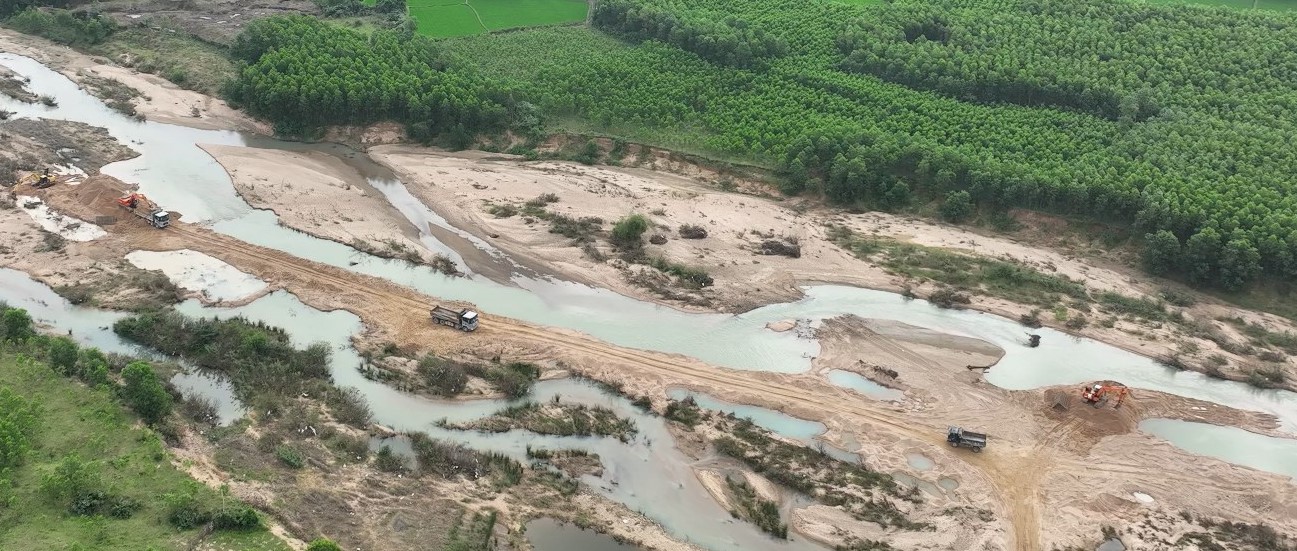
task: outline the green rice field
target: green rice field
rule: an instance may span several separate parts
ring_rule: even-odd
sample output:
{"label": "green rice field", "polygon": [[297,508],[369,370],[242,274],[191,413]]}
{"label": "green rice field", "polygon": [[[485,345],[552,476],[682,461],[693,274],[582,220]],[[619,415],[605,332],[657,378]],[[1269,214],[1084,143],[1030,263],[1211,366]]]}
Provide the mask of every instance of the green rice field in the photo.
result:
{"label": "green rice field", "polygon": [[420,34],[436,37],[448,37],[465,36],[512,28],[582,22],[587,16],[588,4],[583,0],[470,0],[466,2],[453,3],[442,0],[411,0],[408,5],[410,15],[417,21]]}

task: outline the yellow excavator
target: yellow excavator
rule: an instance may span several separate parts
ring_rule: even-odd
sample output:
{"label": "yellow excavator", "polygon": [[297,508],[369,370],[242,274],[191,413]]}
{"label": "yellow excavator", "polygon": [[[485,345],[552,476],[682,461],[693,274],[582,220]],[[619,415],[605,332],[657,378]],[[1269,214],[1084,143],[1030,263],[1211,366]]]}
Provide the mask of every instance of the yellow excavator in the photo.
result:
{"label": "yellow excavator", "polygon": [[44,189],[61,182],[62,179],[60,175],[51,174],[50,169],[46,168],[41,172],[32,172],[22,177],[15,183],[15,187],[28,184],[37,189]]}

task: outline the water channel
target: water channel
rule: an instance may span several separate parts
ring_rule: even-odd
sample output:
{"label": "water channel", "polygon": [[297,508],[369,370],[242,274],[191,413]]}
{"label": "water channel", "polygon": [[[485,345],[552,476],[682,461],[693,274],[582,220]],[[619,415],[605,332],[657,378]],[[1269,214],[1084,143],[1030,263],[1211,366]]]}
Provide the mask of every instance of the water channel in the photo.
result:
{"label": "water channel", "polygon": [[[1016,322],[988,314],[940,309],[890,293],[833,285],[805,287],[803,300],[764,307],[739,315],[685,313],[597,289],[517,271],[509,286],[478,275],[456,278],[372,256],[279,226],[273,213],[252,209],[238,197],[224,170],[196,144],[216,144],[318,151],[336,155],[361,172],[419,231],[428,249],[461,258],[433,234],[429,224],[505,263],[509,260],[487,243],[447,224],[444,218],[417,202],[393,175],[364,156],[337,146],[294,144],[231,132],[201,130],[129,119],[109,109],[61,75],[26,57],[0,53],[0,63],[29,78],[31,92],[56,97],[58,107],[24,104],[0,96],[0,107],[21,116],[73,120],[107,128],[112,136],[140,152],[140,157],[106,166],[102,171],[134,185],[188,222],[200,222],[232,237],[359,273],[378,276],[432,295],[472,302],[485,311],[547,325],[574,329],[622,346],[679,353],[737,369],[803,373],[820,349],[816,340],[765,330],[766,323],[790,318],[817,321],[844,314],[891,320],[993,342],[1006,350],[1005,358],[986,375],[990,383],[1012,390],[1113,378],[1129,385],[1275,414],[1287,430],[1297,430],[1297,394],[1259,389],[1166,368],[1146,358],[1104,344],[1041,328],[1041,347],[1022,347],[1023,330]],[[339,384],[358,387],[369,399],[378,421],[401,429],[421,430],[476,447],[521,456],[527,446],[578,447],[599,453],[606,465],[604,477],[585,481],[598,491],[662,523],[671,533],[713,549],[815,548],[806,542],[776,543],[744,523],[733,523],[698,484],[683,456],[671,444],[661,420],[642,414],[624,401],[576,381],[547,381],[536,386],[536,400],[552,397],[608,406],[637,422],[641,436],[629,446],[612,439],[550,438],[519,431],[486,435],[441,430],[432,425],[439,419],[463,420],[483,416],[504,404],[493,402],[441,402],[404,394],[359,376],[360,360],[348,341],[360,328],[360,320],[348,312],[319,312],[300,303],[293,295],[279,291],[238,309],[211,309],[190,301],[179,307],[190,315],[242,315],[286,328],[298,345],[322,340],[334,346],[333,374]],[[20,272],[0,271],[0,298],[32,311],[33,317],[105,350],[132,352],[111,333],[110,325],[120,314],[73,307]],[[1274,463],[1297,464],[1297,450],[1284,446],[1256,447],[1259,436],[1241,431],[1211,433],[1217,446],[1231,446],[1274,457]],[[1193,452],[1191,440],[1208,432],[1204,426],[1172,429],[1146,429]],[[834,382],[884,400],[904,398],[837,374]],[[189,378],[187,388],[220,396],[219,380]],[[777,424],[804,439],[812,427],[779,419]],[[222,417],[240,414],[235,406],[222,410]]]}

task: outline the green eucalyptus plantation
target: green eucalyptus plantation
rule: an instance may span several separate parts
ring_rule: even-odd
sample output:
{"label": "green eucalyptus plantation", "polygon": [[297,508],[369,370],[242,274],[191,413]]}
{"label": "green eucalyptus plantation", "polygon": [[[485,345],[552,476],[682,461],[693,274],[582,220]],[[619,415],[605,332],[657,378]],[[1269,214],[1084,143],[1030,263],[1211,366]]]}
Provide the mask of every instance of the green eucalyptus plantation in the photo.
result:
{"label": "green eucalyptus plantation", "polygon": [[[1297,162],[1297,16],[1277,12],[1150,4],[1115,0],[903,0],[874,4],[801,0],[605,0],[594,5],[591,28],[546,28],[431,42],[386,32],[367,38],[297,23],[291,32],[263,25],[273,45],[251,49],[234,97],[273,117],[315,123],[393,118],[409,123],[420,134],[497,131],[533,118],[531,108],[570,128],[606,132],[656,144],[753,162],[779,170],[786,193],[816,192],[837,203],[890,210],[964,191],[980,209],[1022,207],[1130,224],[1151,235],[1150,268],[1183,275],[1196,283],[1236,289],[1260,277],[1297,278],[1297,199],[1292,192]],[[346,51],[342,62],[316,58]]]}

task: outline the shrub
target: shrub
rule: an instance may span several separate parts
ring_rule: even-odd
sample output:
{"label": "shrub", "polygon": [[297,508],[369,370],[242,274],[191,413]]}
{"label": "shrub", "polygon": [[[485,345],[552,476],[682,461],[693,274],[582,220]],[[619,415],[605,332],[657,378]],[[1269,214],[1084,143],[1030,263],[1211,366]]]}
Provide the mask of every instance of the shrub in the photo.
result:
{"label": "shrub", "polygon": [[701,239],[706,238],[708,234],[705,228],[699,225],[685,224],[678,227],[678,233],[681,238],[688,239]]}
{"label": "shrub", "polygon": [[213,527],[219,530],[247,530],[261,527],[261,519],[255,510],[245,505],[239,504],[221,508],[211,515],[211,520]]}
{"label": "shrub", "polygon": [[959,222],[968,218],[973,212],[973,206],[971,196],[967,191],[960,190],[950,192],[946,197],[941,206],[940,210],[940,214],[943,219],[952,222]]}
{"label": "shrub", "polygon": [[6,387],[0,387],[0,445],[0,474],[4,473],[7,469],[19,465],[31,447],[31,441],[39,428],[39,408],[36,403],[22,398]]}
{"label": "shrub", "polygon": [[357,389],[352,386],[330,390],[326,396],[326,402],[334,418],[340,422],[359,428],[365,428],[369,423],[372,416],[371,410],[363,394]]}
{"label": "shrub", "polygon": [[80,12],[76,12],[60,9],[39,10],[32,7],[6,20],[7,25],[21,32],[41,36],[56,42],[76,47],[81,47],[100,43],[117,30],[117,25],[111,18]]}
{"label": "shrub", "polygon": [[84,506],[86,501],[98,500],[102,483],[97,463],[82,460],[76,453],[65,457],[55,466],[42,476],[40,486],[42,493],[55,502],[68,505],[70,511],[74,507]]}
{"label": "shrub", "polygon": [[767,255],[778,255],[793,258],[800,258],[801,250],[800,245],[794,242],[789,242],[777,240],[765,240],[760,247],[760,254]]}
{"label": "shrub", "polygon": [[383,472],[398,473],[404,472],[408,469],[405,459],[392,451],[389,445],[383,445],[376,454],[375,459],[375,467]]}
{"label": "shrub", "polygon": [[3,319],[4,339],[12,341],[22,341],[35,335],[33,323],[31,318],[25,310],[18,308],[6,308],[3,314]]}
{"label": "shrub", "polygon": [[647,218],[640,214],[631,214],[619,220],[613,227],[611,237],[611,241],[615,244],[622,247],[633,248],[642,244],[641,240],[643,235],[649,227],[649,222]]}
{"label": "shrub", "polygon": [[285,465],[293,469],[299,469],[303,467],[305,463],[303,456],[297,449],[287,445],[279,445],[275,450],[276,457]]}
{"label": "shrub", "polygon": [[430,354],[420,360],[417,371],[433,391],[442,396],[455,396],[463,392],[467,385],[468,376],[462,366],[454,362],[439,358]]}
{"label": "shrub", "polygon": [[305,551],[342,551],[342,548],[334,542],[326,538],[318,538],[310,543]]}
{"label": "shrub", "polygon": [[928,297],[928,301],[940,308],[957,308],[964,304],[968,304],[972,301],[968,295],[950,287],[944,287],[935,291]]}
{"label": "shrub", "polygon": [[177,491],[163,495],[163,500],[168,523],[177,528],[183,530],[191,529],[207,523],[211,517],[210,513],[199,503],[198,496],[200,487],[196,481],[188,480],[183,482],[182,486]]}
{"label": "shrub", "polygon": [[150,366],[146,362],[137,361],[129,364],[122,370],[122,377],[125,383],[121,392],[126,403],[140,415],[148,424],[155,425],[170,413],[172,406],[172,399]]}
{"label": "shrub", "polygon": [[73,374],[78,358],[78,345],[73,341],[66,337],[57,337],[50,340],[48,348],[48,361],[51,367],[62,374],[67,375]]}

